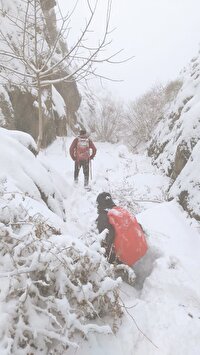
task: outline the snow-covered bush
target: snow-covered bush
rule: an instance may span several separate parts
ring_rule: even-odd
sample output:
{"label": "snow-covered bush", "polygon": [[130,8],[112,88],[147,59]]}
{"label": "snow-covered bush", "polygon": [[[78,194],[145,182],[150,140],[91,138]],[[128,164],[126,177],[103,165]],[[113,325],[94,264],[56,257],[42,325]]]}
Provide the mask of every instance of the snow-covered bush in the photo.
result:
{"label": "snow-covered bush", "polygon": [[[26,197],[21,195],[16,198],[15,194],[7,194],[1,184],[0,199],[0,311],[1,316],[0,347],[0,355],[13,354],[17,355],[40,354],[64,354],[69,346],[77,346],[75,337],[80,336],[87,338],[87,333],[92,332],[110,333],[113,325],[115,329],[117,320],[122,315],[118,290],[120,281],[112,278],[113,270],[102,255],[101,248],[97,236],[91,235],[88,240],[88,246],[82,241],[63,234],[40,214],[31,216],[26,208]],[[106,326],[100,319],[106,314],[114,323]]]}
{"label": "snow-covered bush", "polygon": [[85,93],[83,100],[83,107],[84,105],[83,113],[87,119],[82,119],[79,121],[85,121],[85,125],[88,129],[93,135],[94,140],[104,142],[116,143],[121,139],[122,135],[122,128],[123,104],[112,97],[111,93],[102,91],[102,93],[97,95],[90,96],[87,98]]}
{"label": "snow-covered bush", "polygon": [[127,108],[125,118],[126,144],[133,150],[141,144],[147,143],[151,139],[152,133],[161,118],[162,117],[167,104],[171,102],[177,94],[183,82],[176,80],[170,82],[164,86],[160,84],[154,86],[149,90],[137,99],[130,102]]}

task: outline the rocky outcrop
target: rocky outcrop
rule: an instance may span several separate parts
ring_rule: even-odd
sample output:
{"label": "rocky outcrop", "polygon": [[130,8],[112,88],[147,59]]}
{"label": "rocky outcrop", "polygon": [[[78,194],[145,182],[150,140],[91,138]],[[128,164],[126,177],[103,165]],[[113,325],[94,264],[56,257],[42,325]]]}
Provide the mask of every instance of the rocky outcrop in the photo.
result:
{"label": "rocky outcrop", "polygon": [[170,189],[169,194],[170,198],[178,198],[178,200],[184,209],[188,211],[191,216],[200,221],[200,177],[199,173],[200,165],[200,140],[195,146],[188,160],[184,167],[179,174]]}
{"label": "rocky outcrop", "polygon": [[186,142],[184,140],[177,146],[176,150],[173,167],[171,174],[172,179],[175,180],[178,176],[187,163],[190,156],[191,152]]}
{"label": "rocky outcrop", "polygon": [[200,153],[200,54],[192,60],[186,69],[182,73],[183,84],[175,100],[167,110],[164,116],[158,125],[149,146],[148,153],[152,158],[154,163],[166,174],[171,177],[172,181],[169,193],[169,198],[177,198],[184,209],[197,219],[200,219],[200,198],[198,203],[195,196],[200,195],[200,183],[199,172],[197,172],[197,166],[199,170],[200,162],[198,156]]}
{"label": "rocky outcrop", "polygon": [[10,129],[14,129],[15,127],[15,120],[14,111],[11,102],[9,98],[8,92],[6,91],[4,87],[0,87],[0,126],[6,128]]}
{"label": "rocky outcrop", "polygon": [[[76,82],[71,79],[70,82],[61,82],[54,85],[56,89],[63,98],[66,105],[67,113],[66,111],[67,119],[67,124],[68,122],[72,131],[76,122],[76,112],[80,106],[81,98],[77,88]],[[58,32],[56,21],[56,15],[53,9],[56,4],[55,0],[40,0],[42,6],[44,17],[46,22],[47,30],[46,41],[51,47],[55,42]],[[57,51],[61,52],[63,56],[68,52],[67,43],[60,39],[59,44]],[[60,67],[60,71],[55,75],[50,76],[51,79],[55,79],[62,78],[70,73]]]}

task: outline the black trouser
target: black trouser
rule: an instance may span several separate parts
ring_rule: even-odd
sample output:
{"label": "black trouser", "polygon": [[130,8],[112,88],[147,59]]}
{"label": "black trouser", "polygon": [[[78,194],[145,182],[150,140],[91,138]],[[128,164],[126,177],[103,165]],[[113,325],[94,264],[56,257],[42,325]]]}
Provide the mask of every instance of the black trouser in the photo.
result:
{"label": "black trouser", "polygon": [[89,181],[89,160],[82,160],[80,161],[75,161],[74,178],[75,182],[79,181],[78,180],[79,170],[80,172],[80,170],[82,166],[84,177],[84,186],[87,186]]}

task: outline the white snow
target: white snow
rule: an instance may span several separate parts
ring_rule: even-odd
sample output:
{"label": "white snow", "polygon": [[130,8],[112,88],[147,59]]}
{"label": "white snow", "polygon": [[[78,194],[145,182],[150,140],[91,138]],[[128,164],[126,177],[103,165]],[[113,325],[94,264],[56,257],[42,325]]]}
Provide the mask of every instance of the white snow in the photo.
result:
{"label": "white snow", "polygon": [[59,116],[59,117],[63,118],[66,114],[65,105],[65,103],[62,97],[58,92],[54,86],[52,86],[52,98],[54,106],[55,111],[57,111],[57,112]]}
{"label": "white snow", "polygon": [[[67,181],[71,189],[65,204],[67,215],[67,231],[77,238],[82,238],[84,234],[93,228],[96,217],[96,196],[103,191],[110,192],[115,202],[134,212],[147,234],[149,249],[147,255],[133,267],[137,276],[134,288],[122,282],[121,291],[122,301],[126,307],[120,328],[116,334],[108,335],[92,334],[88,336],[88,342],[80,339],[78,350],[69,349],[67,354],[72,355],[148,355],[160,354],[165,355],[199,355],[200,347],[200,261],[199,257],[200,243],[200,236],[197,222],[191,220],[175,201],[166,202],[164,197],[170,180],[163,176],[152,166],[149,158],[141,155],[131,155],[124,146],[99,143],[96,143],[97,149],[97,155],[92,163],[93,178],[90,184],[92,191],[85,191],[83,187],[83,176],[81,172],[78,186],[73,186],[73,163],[67,151],[67,157],[62,148],[63,144],[61,139],[53,143],[40,158],[43,161],[47,161],[55,167]],[[66,143],[67,149],[74,138],[68,138]]]}
{"label": "white snow", "polygon": [[[84,325],[75,325],[87,335],[87,341],[82,338],[75,337],[72,342],[64,337],[60,337],[61,342],[71,345],[63,355],[139,355],[199,355],[200,343],[200,260],[199,256],[200,244],[199,224],[193,219],[189,218],[175,200],[167,202],[165,198],[170,181],[153,166],[150,159],[144,155],[133,155],[121,144],[96,143],[98,153],[92,163],[92,177],[89,191],[83,188],[83,173],[81,171],[78,185],[73,184],[73,172],[74,164],[69,155],[69,147],[74,137],[65,139],[59,138],[36,158],[26,147],[30,137],[1,129],[1,156],[0,197],[1,219],[9,229],[18,214],[25,222],[27,213],[32,219],[37,215],[44,219],[61,231],[61,235],[52,236],[49,242],[44,242],[43,247],[52,252],[52,256],[71,244],[85,260],[90,251],[90,262],[101,263],[102,259],[99,244],[95,242],[95,220],[97,216],[96,199],[99,193],[103,191],[110,192],[116,204],[129,209],[137,218],[146,232],[149,249],[146,255],[133,268],[136,275],[135,285],[131,286],[119,280],[115,282],[106,276],[105,266],[100,267],[98,274],[91,274],[91,280],[99,279],[101,271],[103,277],[100,288],[95,294],[89,282],[81,287],[81,291],[77,292],[78,288],[72,284],[57,262],[50,264],[46,280],[54,275],[56,279],[55,286],[61,294],[65,293],[65,284],[73,288],[79,303],[86,298],[92,300],[111,291],[115,287],[120,287],[120,296],[124,312],[120,326],[116,333],[111,333],[108,316]],[[11,260],[5,254],[1,262],[0,313],[0,354],[8,354],[5,349],[4,334],[8,333],[7,325],[11,320],[15,307],[14,299],[7,304],[4,300],[9,288],[9,278],[16,273],[11,264]],[[46,192],[52,193],[57,191],[57,199],[61,198],[66,212],[66,223],[59,217],[61,209],[54,208],[54,213],[43,203],[36,187],[37,183]],[[57,332],[51,332],[46,328],[47,312],[40,317],[31,301],[29,320],[31,320],[37,334],[58,339]],[[22,272],[34,271],[42,260],[50,262],[48,253],[40,254],[35,250],[30,261],[28,257]],[[67,298],[54,300],[56,307],[62,312],[69,327],[73,324],[75,318],[69,311],[69,304]],[[13,237],[21,239],[31,238],[32,228],[30,223],[25,223]],[[193,151],[193,162],[198,158],[197,151]],[[30,280],[26,288],[35,287]],[[68,256],[69,268],[74,267]],[[21,243],[14,253],[20,253]],[[189,171],[187,177],[185,185],[190,177]],[[89,273],[88,265],[84,267]],[[79,345],[76,350],[75,343]]]}
{"label": "white snow", "polygon": [[[65,353],[57,351],[59,355],[200,355],[200,231],[198,223],[189,217],[180,207],[176,201],[166,202],[166,195],[170,180],[160,173],[151,163],[151,159],[143,155],[132,155],[123,144],[113,145],[106,143],[97,143],[97,155],[92,162],[92,170],[91,191],[83,189],[83,177],[81,172],[78,186],[73,185],[73,162],[70,158],[68,150],[73,138],[58,139],[36,158],[27,148],[36,147],[32,138],[24,133],[0,129],[0,239],[4,232],[11,232],[11,224],[15,223],[17,214],[22,218],[22,227],[12,235],[16,241],[24,241],[24,248],[33,242],[33,232],[32,219],[36,218],[40,227],[47,221],[49,225],[61,231],[61,235],[55,235],[43,245],[38,242],[40,254],[36,246],[32,255],[25,256],[23,273],[41,267],[41,259],[53,268],[46,274],[46,281],[51,280],[52,273],[56,278],[56,290],[61,294],[65,294],[65,284],[70,283],[64,268],[57,263],[51,264],[51,257],[46,250],[59,254],[66,246],[73,245],[84,260],[89,252],[90,260],[100,263],[100,272],[91,274],[91,280],[98,279],[104,274],[104,279],[98,291],[98,297],[119,285],[124,314],[119,328],[116,333],[110,334],[109,319],[105,318],[92,321],[84,327],[76,321],[76,325],[87,334],[87,340],[80,336],[74,340],[79,345],[78,349],[74,348],[74,343],[54,332],[53,337],[71,346]],[[106,277],[106,270],[98,243],[90,239],[95,226],[96,213],[96,196],[103,191],[109,191],[116,203],[134,213],[146,232],[149,249],[145,257],[133,267],[136,275],[135,287],[119,281],[115,282]],[[158,128],[156,133],[159,144],[167,141],[166,149],[156,162],[165,172],[174,160],[177,145],[183,141],[187,142],[191,151],[190,159],[171,189],[171,194],[174,198],[182,191],[187,190],[190,196],[189,207],[198,213],[200,208],[199,191],[199,180],[200,148],[199,141],[193,150],[190,139],[198,141],[200,134],[199,116],[200,104],[200,60],[198,55],[183,75],[184,84],[176,100],[167,115],[170,121],[170,113],[179,114],[182,109],[179,119],[174,116],[174,124],[172,132],[166,119]],[[13,314],[18,311],[14,297],[4,302],[9,289],[18,290],[18,278],[13,282],[11,276],[18,271],[12,268],[13,265],[6,252],[0,255],[0,355],[11,355],[11,342],[12,334],[9,334],[9,327]],[[46,327],[47,321],[51,323],[47,315],[38,313],[30,302],[29,316],[33,324],[32,329],[36,338],[42,333],[47,337],[52,334]],[[66,298],[53,300],[49,298],[49,302],[62,313],[63,318],[69,328],[74,324],[75,316],[71,312]],[[85,295],[92,300],[96,297],[90,283],[86,283],[80,291],[78,287],[70,284],[79,300],[83,300]],[[16,45],[21,42],[14,28],[5,17],[0,17],[1,28],[12,36]],[[62,118],[65,114],[63,98],[53,89],[54,107]],[[18,0],[4,0],[2,3],[6,11],[10,6],[17,14]],[[24,278],[24,290],[35,286],[30,279]],[[23,65],[14,60],[11,65],[19,71],[23,71]],[[41,191],[46,194],[49,209],[42,199]],[[26,355],[21,347],[15,354]],[[20,245],[15,249],[15,253],[21,254]],[[7,50],[7,46],[3,42],[1,50]],[[89,274],[88,265],[85,262],[85,269]],[[64,208],[66,212],[66,223],[62,221],[65,216]],[[48,350],[39,354],[44,355],[48,354]],[[45,41],[44,50],[49,49]],[[24,292],[20,302],[24,302]],[[51,320],[57,319],[51,314]],[[98,334],[90,331],[103,332]]]}
{"label": "white snow", "polygon": [[56,185],[54,179],[54,172],[49,168],[43,166],[37,158],[25,147],[36,148],[35,144],[32,138],[28,134],[20,132],[5,130],[7,129],[0,128],[0,164],[1,168],[0,173],[0,179],[6,180],[7,187],[9,193],[23,193],[34,199],[34,200],[42,202],[42,193],[45,197],[49,207],[61,217],[64,217],[62,203],[63,197],[66,197],[65,190],[63,183],[62,178],[57,179],[58,184]]}
{"label": "white snow", "polygon": [[[50,237],[54,252],[62,250],[72,242],[82,257],[87,257],[87,245],[90,249],[90,260],[102,262],[99,246],[90,240],[97,216],[96,205],[96,196],[103,191],[110,192],[115,202],[134,213],[146,232],[149,249],[145,257],[133,267],[136,275],[135,287],[119,282],[121,300],[124,312],[120,326],[116,333],[110,333],[109,320],[104,318],[84,326],[84,331],[87,336],[87,341],[81,337],[75,338],[66,352],[56,352],[63,355],[171,355],[200,355],[200,260],[199,256],[200,244],[199,226],[195,220],[190,219],[175,200],[167,202],[165,198],[170,181],[152,166],[150,158],[144,155],[132,155],[124,146],[105,143],[96,143],[98,153],[92,163],[92,178],[89,191],[83,188],[83,173],[81,171],[78,185],[73,184],[73,172],[74,164],[69,155],[69,147],[74,137],[65,139],[59,138],[36,158],[18,140],[6,134],[6,129],[1,135],[1,152],[4,148],[5,155],[1,155],[1,194],[0,205],[4,218],[14,220],[15,215],[8,217],[5,207],[7,203],[13,204],[13,211],[17,209],[19,202],[28,207],[28,213],[34,215],[38,212],[62,231],[62,235]],[[35,180],[46,190],[52,192],[52,187],[61,194],[66,212],[66,224],[43,204],[34,185]],[[7,306],[3,301],[8,286],[4,276],[1,280],[0,305],[0,354],[6,354],[3,340],[4,327],[15,308],[14,301]],[[31,308],[30,318],[33,322],[36,334],[50,335],[49,330],[45,329],[46,319],[44,313],[39,319],[36,310]],[[65,293],[65,283],[70,282],[57,264],[56,270],[49,270],[49,275],[53,272],[56,276],[56,286],[60,293]],[[98,292],[99,297],[117,285],[106,277],[106,269],[102,266],[101,270],[104,280]],[[62,313],[66,309],[66,321],[69,326],[74,322],[73,315],[68,312],[69,306],[66,300],[57,298],[56,303]],[[80,302],[85,294],[90,300],[96,296],[88,282],[76,296]],[[5,187],[16,192],[16,197],[10,201],[6,200]],[[9,259],[4,259],[4,273],[9,271]],[[29,267],[37,267],[37,251]],[[74,348],[74,340],[78,343],[79,349]],[[70,344],[68,340],[61,337],[61,341]],[[23,201],[22,197],[24,192],[28,192]],[[100,274],[93,274],[92,278],[97,278]],[[23,233],[30,227],[24,226]],[[9,162],[3,157],[10,156]],[[40,255],[45,259],[49,254]],[[25,354],[22,348],[20,354]],[[78,286],[73,286],[75,291]]]}

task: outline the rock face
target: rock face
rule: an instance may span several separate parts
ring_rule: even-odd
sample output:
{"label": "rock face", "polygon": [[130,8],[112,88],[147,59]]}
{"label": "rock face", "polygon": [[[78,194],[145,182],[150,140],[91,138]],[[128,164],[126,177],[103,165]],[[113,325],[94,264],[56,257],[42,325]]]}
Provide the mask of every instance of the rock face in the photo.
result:
{"label": "rock face", "polygon": [[[46,146],[54,140],[56,136],[62,136],[67,134],[67,125],[73,130],[77,122],[76,113],[79,107],[81,100],[75,80],[67,83],[63,82],[55,84],[52,96],[52,88],[45,88],[43,91],[43,105],[44,127],[44,137],[43,146]],[[38,136],[38,111],[37,92],[28,87],[9,84],[5,82],[5,84],[0,86],[0,107],[1,111],[0,118],[0,125],[5,128],[10,129],[17,129],[28,133],[32,135],[35,140]],[[45,33],[43,34],[45,40],[49,46],[53,44],[58,33],[56,22],[56,16],[54,8],[57,3],[53,0],[40,0],[46,25]],[[62,54],[67,53],[67,44],[63,41],[60,40],[57,45],[56,51]],[[14,0],[10,3],[3,0],[8,7],[16,9],[20,2],[19,0]],[[55,79],[68,74],[67,71],[62,68],[54,77]],[[0,28],[5,25],[4,18],[0,21]],[[60,94],[59,105],[57,103],[57,98]]]}
{"label": "rock face", "polygon": [[[55,84],[54,86],[58,92],[64,100],[66,107],[67,122],[71,129],[74,130],[74,127],[77,122],[76,117],[76,112],[80,106],[81,98],[76,85],[75,81],[68,82],[63,82]],[[56,4],[55,0],[40,0],[48,32],[48,35],[46,39],[49,45],[50,46],[54,45],[58,32],[56,22],[56,15],[53,9]],[[60,39],[59,44],[58,52],[59,50],[63,55],[67,53],[68,49],[67,47],[67,43]],[[57,79],[57,78],[66,76],[68,73],[61,68],[58,74],[50,77],[53,79]],[[62,128],[62,122],[61,125]]]}
{"label": "rock face", "polygon": [[200,53],[197,57],[192,59],[187,68],[183,71],[182,76],[183,84],[174,102],[166,111],[165,115],[160,122],[156,129],[148,149],[148,154],[152,157],[155,164],[172,179],[172,184],[168,194],[170,198],[177,197],[184,209],[188,211],[190,215],[200,220],[200,191],[200,177],[199,170],[200,162],[199,158],[200,154]]}

